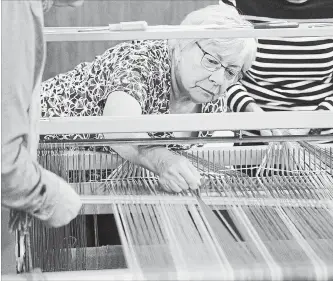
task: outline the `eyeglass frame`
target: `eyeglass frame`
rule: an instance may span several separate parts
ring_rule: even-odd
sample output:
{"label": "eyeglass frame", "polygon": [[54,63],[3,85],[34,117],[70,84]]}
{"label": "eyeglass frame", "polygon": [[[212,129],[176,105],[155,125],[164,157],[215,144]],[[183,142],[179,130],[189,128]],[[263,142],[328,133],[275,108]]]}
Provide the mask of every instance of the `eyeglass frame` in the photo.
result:
{"label": "eyeglass frame", "polygon": [[[228,72],[234,73],[229,68],[223,65],[221,61],[214,56],[203,49],[198,42],[194,42],[203,53],[203,55],[201,59],[201,63],[202,67],[203,67],[207,70],[211,72],[214,72],[219,70],[222,68],[223,68]],[[210,56],[216,60],[220,65],[217,69],[213,70],[208,69],[206,66],[205,67],[202,61],[206,55]],[[233,76],[235,77],[229,80],[237,81],[241,80],[243,76],[243,72],[241,69],[236,75]]]}

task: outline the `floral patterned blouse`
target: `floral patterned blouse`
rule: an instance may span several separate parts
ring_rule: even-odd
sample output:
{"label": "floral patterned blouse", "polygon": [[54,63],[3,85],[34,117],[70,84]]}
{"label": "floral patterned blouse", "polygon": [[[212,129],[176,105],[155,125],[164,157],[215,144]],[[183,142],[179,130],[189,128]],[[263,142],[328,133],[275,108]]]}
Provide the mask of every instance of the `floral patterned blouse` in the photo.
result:
{"label": "floral patterned blouse", "polygon": [[[142,41],[124,42],[110,49],[90,63],[82,63],[72,70],[64,74],[60,74],[42,83],[41,104],[42,117],[93,116],[101,116],[109,94],[115,91],[123,91],[135,98],[141,106],[143,114],[169,114],[169,104],[171,89],[171,64],[167,40],[148,40]],[[102,139],[104,134],[74,134],[72,135],[53,135],[41,136],[45,140]],[[223,111],[223,98],[201,105],[201,113],[215,113]],[[174,137],[172,132],[156,132],[148,134],[153,138],[170,138]],[[211,137],[213,132],[202,131],[197,133],[199,137]],[[191,146],[186,145],[178,146],[173,149],[187,149]]]}

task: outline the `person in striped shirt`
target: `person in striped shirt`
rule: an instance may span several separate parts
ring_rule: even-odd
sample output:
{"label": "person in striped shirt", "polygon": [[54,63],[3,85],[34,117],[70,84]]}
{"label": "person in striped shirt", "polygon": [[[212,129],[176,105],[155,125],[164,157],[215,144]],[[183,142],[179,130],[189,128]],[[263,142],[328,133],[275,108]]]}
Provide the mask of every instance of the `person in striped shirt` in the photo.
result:
{"label": "person in striped shirt", "polygon": [[[244,75],[243,79],[237,84],[230,87],[227,92],[227,103],[230,109],[235,112],[285,111],[296,111],[333,110],[333,38],[323,37],[295,37],[293,38],[259,38],[256,59],[249,70]],[[245,17],[254,22],[272,21],[281,16],[281,10],[287,11],[290,7],[294,9],[294,16],[302,23],[302,15],[309,15],[309,9],[313,9],[312,4],[306,9],[304,2],[301,6],[285,1],[284,5],[280,3],[274,10],[267,11],[269,17],[263,18],[265,10],[258,11],[258,2],[253,0],[237,0],[237,6],[243,14],[250,15]],[[319,17],[319,13],[323,14],[326,2],[321,5],[317,5],[312,17]],[[245,131],[244,135],[259,135],[259,131]],[[306,134],[314,132],[314,130],[298,130],[297,133]],[[271,135],[270,131],[262,130],[260,135]],[[333,129],[320,131],[325,134],[333,133]],[[247,1],[251,1],[256,8],[251,9],[251,4]],[[332,11],[333,7],[326,7]]]}

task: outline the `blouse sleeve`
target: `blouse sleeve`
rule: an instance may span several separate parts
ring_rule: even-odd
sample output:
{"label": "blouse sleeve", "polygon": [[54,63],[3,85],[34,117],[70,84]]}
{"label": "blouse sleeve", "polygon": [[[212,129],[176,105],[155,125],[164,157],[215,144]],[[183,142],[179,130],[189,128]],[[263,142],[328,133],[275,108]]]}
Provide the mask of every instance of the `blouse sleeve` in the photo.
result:
{"label": "blouse sleeve", "polygon": [[155,66],[155,58],[149,54],[149,46],[145,45],[141,42],[129,44],[129,43],[121,44],[113,49],[111,56],[104,61],[104,63],[109,63],[109,71],[107,76],[106,91],[107,97],[111,92],[120,91],[127,93],[138,101],[142,109],[144,109],[147,98],[148,89],[149,85],[150,77],[156,73]]}

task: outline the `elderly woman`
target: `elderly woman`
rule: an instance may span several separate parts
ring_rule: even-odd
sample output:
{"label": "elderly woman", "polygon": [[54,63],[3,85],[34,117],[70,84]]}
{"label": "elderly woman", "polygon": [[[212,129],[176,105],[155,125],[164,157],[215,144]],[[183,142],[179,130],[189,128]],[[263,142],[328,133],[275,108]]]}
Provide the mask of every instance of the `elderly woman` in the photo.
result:
{"label": "elderly woman", "polygon": [[[42,117],[67,116],[136,116],[144,114],[214,113],[223,111],[223,101],[222,96],[228,87],[239,80],[242,73],[248,70],[254,58],[256,49],[256,40],[251,38],[234,39],[174,40],[143,41],[128,43],[122,43],[106,51],[103,55],[99,56],[91,63],[82,63],[73,70],[44,82],[42,94]],[[116,152],[133,163],[139,165],[152,171],[158,175],[161,185],[168,191],[179,192],[188,188],[197,189],[200,184],[200,174],[185,157],[180,156],[164,147],[129,146],[111,146]],[[181,24],[186,25],[217,24],[224,28],[239,28],[252,25],[240,16],[234,7],[222,3],[218,5],[213,5],[189,14]],[[174,133],[167,132],[163,133],[149,133],[149,137],[163,137],[168,138],[175,137],[204,136],[211,137],[213,132]],[[92,138],[115,137],[107,133],[106,135],[77,135],[43,136],[47,139]],[[128,134],[117,134],[117,137],[128,137]],[[148,134],[134,134],[138,137],[146,137]],[[186,149],[190,146],[177,146],[178,149]]]}

